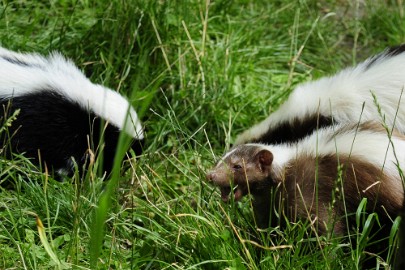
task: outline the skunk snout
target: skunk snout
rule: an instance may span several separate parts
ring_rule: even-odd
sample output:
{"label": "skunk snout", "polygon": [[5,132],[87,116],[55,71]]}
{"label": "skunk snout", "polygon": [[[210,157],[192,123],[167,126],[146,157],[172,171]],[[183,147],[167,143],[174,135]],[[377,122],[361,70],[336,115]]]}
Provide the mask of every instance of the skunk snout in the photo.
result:
{"label": "skunk snout", "polygon": [[206,179],[210,182],[214,182],[215,177],[215,173],[211,171],[209,171],[206,175]]}

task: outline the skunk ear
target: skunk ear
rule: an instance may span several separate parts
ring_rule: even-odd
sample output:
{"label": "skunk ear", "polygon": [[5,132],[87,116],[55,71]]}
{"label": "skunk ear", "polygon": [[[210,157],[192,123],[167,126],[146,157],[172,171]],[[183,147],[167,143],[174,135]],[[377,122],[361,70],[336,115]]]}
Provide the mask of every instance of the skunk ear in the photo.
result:
{"label": "skunk ear", "polygon": [[266,150],[262,150],[257,153],[255,158],[258,165],[262,168],[266,166],[270,166],[272,164],[273,160],[273,155],[270,151]]}

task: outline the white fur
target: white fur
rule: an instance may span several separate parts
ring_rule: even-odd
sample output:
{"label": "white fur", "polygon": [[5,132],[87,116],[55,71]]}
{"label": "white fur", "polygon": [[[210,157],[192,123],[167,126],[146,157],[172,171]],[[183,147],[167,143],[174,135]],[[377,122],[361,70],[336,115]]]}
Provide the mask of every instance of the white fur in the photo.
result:
{"label": "white fur", "polygon": [[[49,88],[64,96],[74,102],[78,103],[83,109],[89,109],[99,116],[108,121],[115,126],[123,130],[129,135],[137,139],[143,139],[144,136],[141,124],[135,111],[126,99],[117,92],[100,85],[94,84],[88,79],[84,75],[71,61],[65,58],[60,53],[54,53],[47,57],[36,54],[28,54],[17,53],[0,47],[0,98],[8,98],[20,96]],[[28,64],[27,66],[11,63],[3,57],[14,59]]]}
{"label": "white fur", "polygon": [[229,156],[232,154],[233,154],[234,151],[236,151],[236,149],[233,149],[231,150],[225,154],[222,158],[222,160],[224,160]]}
{"label": "white fur", "polygon": [[[283,173],[289,164],[294,158],[302,156],[311,158],[327,156],[333,154],[350,156],[371,164],[377,167],[388,176],[389,182],[385,186],[387,193],[392,194],[392,198],[400,205],[404,196],[402,182],[398,167],[405,168],[405,139],[393,136],[390,143],[388,135],[383,132],[363,131],[358,132],[354,129],[348,130],[344,129],[345,132],[335,132],[344,128],[344,125],[335,125],[329,127],[323,128],[309,136],[296,143],[290,144],[269,145],[259,144],[247,144],[250,145],[255,145],[272,152],[273,156],[273,161],[272,168],[274,173],[283,179]],[[376,176],[375,182],[378,183],[378,176]]]}
{"label": "white fur", "polygon": [[[394,125],[400,132],[405,134],[405,113],[404,94],[399,105],[400,97],[405,85],[405,52],[394,56],[388,56],[386,52],[381,54],[368,70],[367,66],[373,59],[372,57],[355,67],[346,69],[333,76],[302,84],[295,89],[283,105],[266,119],[238,136],[236,140],[235,144],[240,144],[251,141],[258,138],[281,122],[286,121],[291,121],[295,118],[304,119],[310,115],[318,113],[325,116],[332,116],[338,122],[347,123],[358,122],[361,116],[361,122],[372,120],[377,121],[381,120],[373,100],[372,92],[376,95],[377,101],[380,105],[383,113],[386,117],[385,122],[390,128]],[[363,102],[365,104],[363,113],[362,110]],[[397,108],[398,112],[397,118],[395,119]]]}
{"label": "white fur", "polygon": [[248,146],[255,146],[260,147],[264,149],[266,149],[272,152],[274,160],[273,158],[272,166],[275,166],[279,168],[283,168],[287,165],[289,161],[295,157],[297,153],[294,152],[292,147],[291,146],[291,145],[284,144],[276,145],[266,145],[254,143],[245,144]]}
{"label": "white fur", "polygon": [[296,143],[275,145],[253,144],[259,146],[272,152],[274,157],[273,163],[280,168],[285,168],[288,164],[288,162],[296,157],[301,156],[320,157],[334,154],[350,156],[372,164],[388,175],[398,180],[392,182],[392,188],[393,192],[402,192],[403,189],[397,165],[401,168],[405,168],[405,141],[404,137],[392,136],[390,141],[389,136],[384,132],[377,132],[370,130],[366,130],[358,131],[356,128],[347,130],[343,124],[323,128],[309,136]]}

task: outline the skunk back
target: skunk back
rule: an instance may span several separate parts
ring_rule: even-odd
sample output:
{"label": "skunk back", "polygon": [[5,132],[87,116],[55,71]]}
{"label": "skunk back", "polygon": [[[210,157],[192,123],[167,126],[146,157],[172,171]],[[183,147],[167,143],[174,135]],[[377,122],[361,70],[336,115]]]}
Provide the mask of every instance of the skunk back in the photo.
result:
{"label": "skunk back", "polygon": [[103,152],[104,170],[108,172],[112,166],[119,135],[121,130],[134,139],[134,149],[137,154],[142,153],[141,144],[144,138],[142,127],[135,111],[126,99],[116,92],[100,85],[91,83],[71,62],[56,52],[47,58],[37,54],[21,54],[0,48],[0,100],[3,122],[16,112],[16,118],[6,132],[0,133],[0,139],[6,154],[10,158],[12,152],[22,153],[26,156],[33,159],[38,165],[45,165],[61,174],[71,174],[74,169],[74,163],[78,163],[79,169],[88,162],[92,152],[101,151],[99,143],[102,136],[104,143]]}

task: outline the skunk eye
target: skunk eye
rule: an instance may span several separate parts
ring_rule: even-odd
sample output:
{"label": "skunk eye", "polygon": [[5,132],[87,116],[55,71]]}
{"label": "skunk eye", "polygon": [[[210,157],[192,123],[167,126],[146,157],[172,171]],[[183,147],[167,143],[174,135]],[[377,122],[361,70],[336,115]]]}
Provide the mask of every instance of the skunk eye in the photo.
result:
{"label": "skunk eye", "polygon": [[235,170],[238,170],[242,168],[243,167],[237,164],[235,164],[231,167]]}

